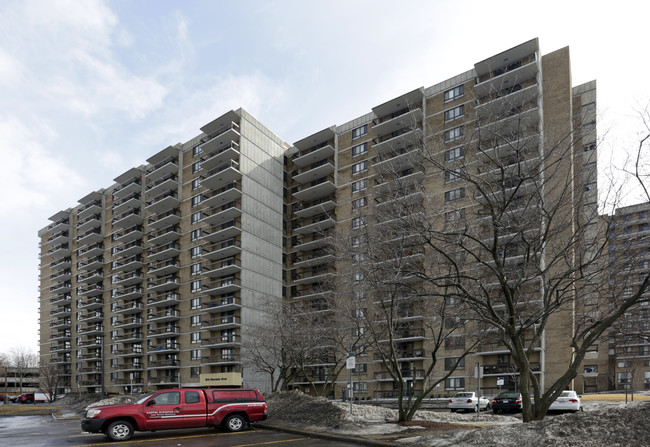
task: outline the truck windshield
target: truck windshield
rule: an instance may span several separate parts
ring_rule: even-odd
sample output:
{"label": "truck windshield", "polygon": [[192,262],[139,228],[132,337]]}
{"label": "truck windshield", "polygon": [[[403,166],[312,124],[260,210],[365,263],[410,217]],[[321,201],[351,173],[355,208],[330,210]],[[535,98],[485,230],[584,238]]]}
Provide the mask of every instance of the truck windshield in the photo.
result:
{"label": "truck windshield", "polygon": [[141,404],[143,403],[152,396],[156,392],[151,392],[153,393],[150,393],[141,398],[137,401],[136,400],[136,404]]}

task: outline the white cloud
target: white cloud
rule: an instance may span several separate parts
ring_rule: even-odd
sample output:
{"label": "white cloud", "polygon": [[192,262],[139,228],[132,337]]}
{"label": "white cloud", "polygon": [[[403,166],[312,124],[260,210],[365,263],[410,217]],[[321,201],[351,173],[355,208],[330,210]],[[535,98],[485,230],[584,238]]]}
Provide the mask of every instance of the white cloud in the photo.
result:
{"label": "white cloud", "polygon": [[0,210],[0,217],[4,219],[23,209],[47,206],[51,207],[58,196],[69,196],[86,187],[86,183],[81,176],[67,166],[62,158],[53,155],[45,149],[44,145],[53,143],[56,138],[51,128],[41,123],[30,123],[29,126],[15,117],[2,114],[0,118],[0,147],[2,151],[3,165],[3,174],[0,178],[1,202],[3,206]]}

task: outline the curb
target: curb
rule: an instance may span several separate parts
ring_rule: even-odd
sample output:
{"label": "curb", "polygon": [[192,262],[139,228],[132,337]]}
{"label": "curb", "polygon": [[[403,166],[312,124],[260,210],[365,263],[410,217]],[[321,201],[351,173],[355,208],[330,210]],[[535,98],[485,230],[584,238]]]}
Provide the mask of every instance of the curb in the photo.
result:
{"label": "curb", "polygon": [[399,447],[400,444],[358,437],[341,435],[338,434],[312,431],[303,430],[285,426],[272,425],[260,423],[254,423],[253,425],[258,428],[278,431],[305,436],[309,437],[356,444],[377,447]]}

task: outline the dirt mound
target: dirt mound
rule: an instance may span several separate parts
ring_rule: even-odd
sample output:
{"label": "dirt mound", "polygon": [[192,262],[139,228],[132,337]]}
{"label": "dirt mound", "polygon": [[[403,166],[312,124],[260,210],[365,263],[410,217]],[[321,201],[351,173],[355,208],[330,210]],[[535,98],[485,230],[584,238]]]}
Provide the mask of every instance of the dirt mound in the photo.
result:
{"label": "dirt mound", "polygon": [[312,425],[325,426],[336,428],[341,426],[348,422],[346,418],[346,413],[326,398],[322,397],[313,397],[298,391],[291,391],[287,392],[277,392],[266,396],[269,416],[269,423],[278,424],[285,423],[293,425],[306,426]]}
{"label": "dirt mound", "polygon": [[425,445],[442,447],[453,446],[491,445],[510,446],[552,446],[593,447],[606,445],[610,447],[647,446],[650,429],[650,403],[636,403],[622,407],[614,407],[574,414],[566,414],[536,422],[514,426],[504,426],[461,431],[452,435],[419,440],[418,445]]}

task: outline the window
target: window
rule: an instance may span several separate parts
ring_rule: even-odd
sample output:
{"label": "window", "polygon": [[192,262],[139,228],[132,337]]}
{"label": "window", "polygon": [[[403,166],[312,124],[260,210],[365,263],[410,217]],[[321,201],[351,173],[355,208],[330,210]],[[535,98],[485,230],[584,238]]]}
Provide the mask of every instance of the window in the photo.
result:
{"label": "window", "polygon": [[445,200],[447,203],[459,200],[465,197],[465,189],[463,188],[459,188],[457,189],[445,192]]}
{"label": "window", "polygon": [[[190,377],[197,378],[195,377],[200,377],[201,371],[201,367],[199,366],[192,366],[194,367],[190,367]],[[198,393],[197,394],[198,396]]]}
{"label": "window", "polygon": [[465,347],[465,337],[463,336],[452,336],[445,339],[445,350],[449,350],[464,349]]}
{"label": "window", "polygon": [[199,315],[192,315],[190,319],[191,325],[192,326],[199,326],[201,323],[201,316]]}
{"label": "window", "polygon": [[444,132],[444,141],[446,142],[450,142],[463,137],[464,135],[464,126],[458,126],[458,127],[448,130]]}
{"label": "window", "polygon": [[191,334],[191,343],[200,343],[201,341],[201,339],[200,332],[194,332],[192,333]]}
{"label": "window", "polygon": [[447,151],[445,153],[445,161],[449,162],[453,161],[465,158],[464,157],[464,147],[461,146]]}
{"label": "window", "polygon": [[584,368],[584,373],[587,374],[597,374],[598,372],[598,370],[597,365],[585,365]]}
{"label": "window", "polygon": [[199,392],[197,391],[186,391],[184,392],[185,398],[185,403],[188,404],[198,403],[201,401]]}
{"label": "window", "polygon": [[364,260],[365,262],[365,254],[361,253],[354,253],[352,256],[353,261],[357,263],[362,263]]}
{"label": "window", "polygon": [[201,273],[201,263],[191,264],[191,275],[196,275]]}
{"label": "window", "polygon": [[355,272],[354,275],[354,281],[359,282],[363,280],[364,280],[365,276],[363,272]]}
{"label": "window", "polygon": [[191,206],[194,207],[195,207],[201,204],[202,200],[202,196],[200,194],[191,198]]}
{"label": "window", "polygon": [[447,122],[455,120],[464,116],[464,105],[460,105],[460,106],[455,107],[444,112],[444,121]]}
{"label": "window", "polygon": [[463,221],[465,218],[465,209],[461,209],[457,210],[453,210],[445,213],[445,219],[446,223],[451,224],[456,222]]}
{"label": "window", "polygon": [[458,361],[458,365],[456,368],[460,370],[465,368],[465,358],[460,358],[460,362],[458,357],[447,357],[449,358],[445,358],[445,371],[449,371],[454,369],[454,367]]}
{"label": "window", "polygon": [[[191,231],[191,240],[194,241],[202,237],[202,229],[200,228]],[[199,251],[200,253],[200,250]]]}
{"label": "window", "polygon": [[195,146],[193,149],[193,156],[195,157],[202,153],[202,148],[199,144],[199,146]]}
{"label": "window", "polygon": [[353,236],[351,240],[351,246],[355,248],[358,247],[359,247],[364,243],[364,239],[363,236]]}
{"label": "window", "polygon": [[192,168],[192,173],[196,173],[200,171],[202,169],[201,165],[201,161],[196,161],[198,162],[193,163]]}
{"label": "window", "polygon": [[463,96],[464,94],[464,85],[460,85],[444,92],[444,103],[449,102]]}
{"label": "window", "polygon": [[449,171],[445,171],[445,183],[450,183],[455,181],[459,179],[460,177],[460,168],[456,168],[456,169]]}
{"label": "window", "polygon": [[640,220],[647,219],[648,217],[648,211],[642,211],[638,213],[638,217]]}
{"label": "window", "polygon": [[[196,246],[191,248],[191,258],[195,258],[201,256],[201,246]],[[192,240],[194,240],[193,238]]]}
{"label": "window", "polygon": [[191,351],[191,360],[200,360],[201,358],[201,350],[199,349],[194,349],[192,350]]}
{"label": "window", "polygon": [[366,207],[367,205],[367,197],[362,197],[352,201],[352,209],[355,210]]}
{"label": "window", "polygon": [[353,181],[351,185],[352,187],[352,193],[354,193],[367,189],[367,177],[366,179],[362,179],[354,182]]}
{"label": "window", "polygon": [[155,405],[180,405],[180,392],[167,392],[159,394],[155,397]]}
{"label": "window", "polygon": [[352,138],[353,140],[361,137],[367,135],[368,131],[368,125],[366,124],[364,125],[352,130]]}
{"label": "window", "polygon": [[199,292],[201,289],[201,280],[191,281],[191,292]]}
{"label": "window", "polygon": [[638,230],[639,232],[644,231],[648,231],[648,223],[642,223],[638,225]]}
{"label": "window", "polygon": [[364,216],[360,216],[352,219],[352,225],[351,223],[352,229],[357,229],[361,227],[363,225],[365,225],[365,218]]}
{"label": "window", "polygon": [[368,164],[367,160],[366,160],[356,163],[352,166],[352,174],[355,175],[365,171],[367,171],[368,165]]}
{"label": "window", "polygon": [[365,290],[356,290],[352,293],[354,293],[354,299],[357,301],[365,301],[367,298],[367,294]]}
{"label": "window", "polygon": [[191,309],[194,310],[199,309],[201,306],[201,298],[199,297],[197,298],[192,298],[191,301]]}
{"label": "window", "polygon": [[203,212],[199,211],[194,213],[191,215],[191,223],[194,224],[199,222],[202,218],[202,213]]}
{"label": "window", "polygon": [[360,382],[356,381],[358,382],[353,382],[353,393],[356,393],[363,394],[367,393],[367,383],[365,382]]}
{"label": "window", "polygon": [[463,377],[460,377],[456,378],[449,378],[445,379],[445,389],[448,390],[464,390],[465,386],[464,383],[465,379]]}
{"label": "window", "polygon": [[362,143],[362,144],[352,147],[352,157],[356,157],[363,154],[367,153],[368,149],[368,144],[366,143]]}

